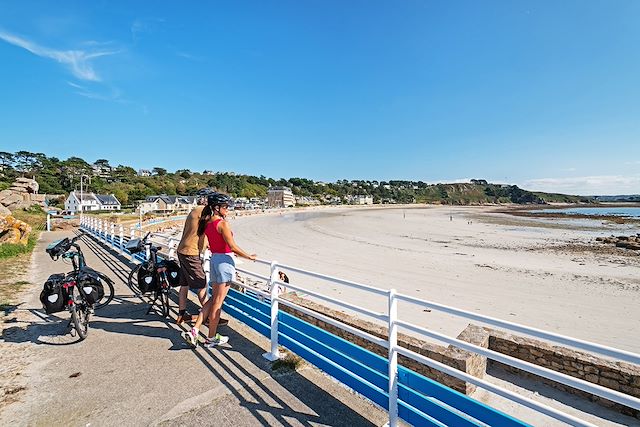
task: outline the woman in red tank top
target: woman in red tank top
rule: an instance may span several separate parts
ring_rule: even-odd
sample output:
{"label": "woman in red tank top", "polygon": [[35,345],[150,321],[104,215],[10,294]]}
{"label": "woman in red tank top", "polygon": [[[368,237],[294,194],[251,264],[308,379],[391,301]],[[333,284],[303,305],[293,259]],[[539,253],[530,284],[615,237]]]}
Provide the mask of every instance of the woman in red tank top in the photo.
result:
{"label": "woman in red tank top", "polygon": [[241,249],[235,242],[231,228],[225,218],[231,201],[230,197],[222,194],[217,193],[208,197],[208,203],[201,215],[198,226],[198,235],[200,236],[199,247],[204,249],[204,239],[206,238],[212,255],[210,262],[210,284],[212,288],[212,296],[204,305],[191,331],[183,332],[183,338],[189,342],[192,346],[196,346],[199,329],[207,315],[209,319],[208,337],[205,343],[205,347],[214,347],[228,342],[228,337],[217,334],[217,327],[220,317],[222,304],[228,292],[230,283],[235,277],[235,263],[231,255],[234,253],[239,256],[252,260],[256,259],[256,254],[249,254]]}

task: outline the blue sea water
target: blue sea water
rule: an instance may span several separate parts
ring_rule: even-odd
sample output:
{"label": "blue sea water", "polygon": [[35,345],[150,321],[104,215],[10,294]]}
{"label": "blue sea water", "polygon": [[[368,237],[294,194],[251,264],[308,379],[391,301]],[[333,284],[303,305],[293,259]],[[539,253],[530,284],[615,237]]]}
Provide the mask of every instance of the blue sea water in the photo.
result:
{"label": "blue sea water", "polygon": [[549,209],[544,209],[532,211],[538,213],[554,213],[573,214],[584,215],[607,216],[616,216],[636,218],[640,218],[640,207],[571,207],[573,208]]}

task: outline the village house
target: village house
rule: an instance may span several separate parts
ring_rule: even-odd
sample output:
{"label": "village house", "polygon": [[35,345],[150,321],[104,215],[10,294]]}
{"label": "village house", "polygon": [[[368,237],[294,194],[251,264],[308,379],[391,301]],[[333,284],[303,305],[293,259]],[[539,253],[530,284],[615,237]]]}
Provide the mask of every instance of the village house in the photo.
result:
{"label": "village house", "polygon": [[82,211],[101,211],[106,210],[113,211],[117,211],[121,210],[121,204],[114,194],[107,195],[103,195],[92,193],[81,193],[76,191],[72,191],[65,201],[64,206],[66,211],[72,214]]}
{"label": "village house", "polygon": [[171,213],[184,213],[188,212],[196,206],[197,202],[195,196],[183,196],[173,195],[171,196],[162,194],[164,195],[159,195],[149,196],[137,206],[137,212],[140,214],[144,214],[150,212],[160,213],[164,214]]}
{"label": "village house", "polygon": [[351,196],[347,196],[347,199],[348,203],[352,204],[361,205],[372,205],[373,203],[373,196],[369,195],[355,195]]}

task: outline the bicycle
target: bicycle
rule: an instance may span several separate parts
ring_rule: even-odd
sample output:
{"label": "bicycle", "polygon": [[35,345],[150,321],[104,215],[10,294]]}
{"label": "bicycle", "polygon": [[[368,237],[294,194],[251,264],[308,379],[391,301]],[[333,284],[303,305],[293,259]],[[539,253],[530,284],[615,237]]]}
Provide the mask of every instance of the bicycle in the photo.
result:
{"label": "bicycle", "polygon": [[148,255],[147,260],[134,267],[129,274],[128,279],[128,284],[130,288],[139,293],[144,294],[148,292],[153,292],[153,299],[146,314],[149,314],[158,300],[160,301],[160,306],[162,317],[169,317],[169,295],[171,288],[179,285],[179,266],[175,261],[162,258],[158,256],[159,247],[154,245],[148,239],[151,233],[147,233],[143,239],[133,239],[126,245],[126,249],[133,254],[145,251]]}
{"label": "bicycle", "polygon": [[54,242],[47,247],[46,251],[55,262],[58,258],[70,259],[74,270],[68,273],[53,274],[47,280],[41,293],[40,298],[48,315],[66,309],[72,314],[69,326],[73,323],[74,328],[78,335],[80,340],[84,340],[88,333],[88,326],[90,317],[94,310],[104,307],[111,302],[114,296],[114,288],[113,281],[105,275],[87,266],[83,252],[76,241],[82,237],[84,232],[71,239],[67,238]]}

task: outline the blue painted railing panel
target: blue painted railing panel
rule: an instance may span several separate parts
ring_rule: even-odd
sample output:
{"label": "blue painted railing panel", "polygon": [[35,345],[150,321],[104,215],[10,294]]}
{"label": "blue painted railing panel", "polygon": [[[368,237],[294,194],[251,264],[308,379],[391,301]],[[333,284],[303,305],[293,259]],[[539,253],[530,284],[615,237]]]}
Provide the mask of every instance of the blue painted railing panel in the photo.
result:
{"label": "blue painted railing panel", "polygon": [[413,371],[399,365],[398,370],[398,378],[399,384],[407,388],[399,387],[399,398],[422,410],[422,408],[406,390],[413,390],[425,396],[436,399],[482,422],[492,426],[519,427],[528,425],[502,412],[496,410],[478,401]]}
{"label": "blue painted railing panel", "polygon": [[[349,341],[328,332],[321,328],[317,328],[319,332],[315,332],[321,335],[320,341],[328,347],[336,350],[344,354],[348,354],[350,358],[384,375],[388,375],[388,360]],[[279,319],[286,322],[296,328],[301,328],[305,325],[311,325],[303,320],[281,311],[279,313]]]}

